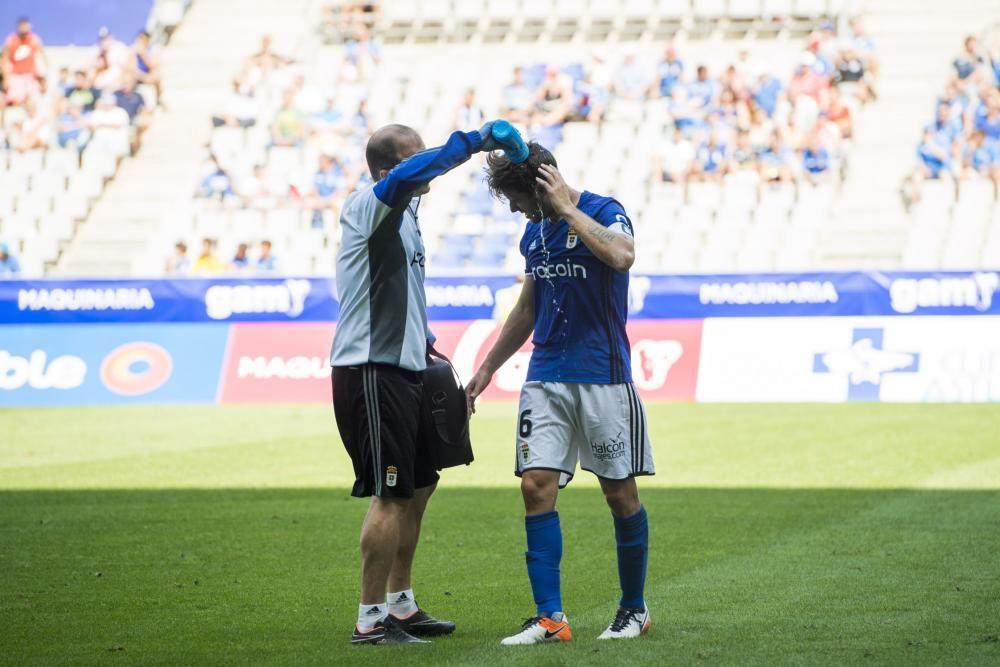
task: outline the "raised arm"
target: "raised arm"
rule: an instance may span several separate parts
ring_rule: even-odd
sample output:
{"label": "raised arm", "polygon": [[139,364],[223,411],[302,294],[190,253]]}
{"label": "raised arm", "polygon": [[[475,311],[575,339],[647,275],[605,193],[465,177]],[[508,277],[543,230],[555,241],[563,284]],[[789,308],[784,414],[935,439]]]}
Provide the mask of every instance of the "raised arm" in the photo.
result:
{"label": "raised arm", "polygon": [[514,353],[518,351],[532,333],[534,328],[534,281],[531,275],[527,274],[518,300],[504,324],[500,335],[478,370],[470,380],[466,388],[470,410],[475,412],[475,400],[487,388],[496,372]]}
{"label": "raised arm", "polygon": [[374,185],[374,193],[381,202],[393,208],[409,200],[415,191],[433,179],[447,172],[471,158],[473,154],[483,149],[484,141],[479,131],[471,132],[454,132],[444,145],[419,152],[402,161]]}
{"label": "raised arm", "polygon": [[[570,226],[580,237],[591,252],[601,261],[620,272],[627,272],[635,261],[634,239],[628,234],[616,231],[598,222],[577,208],[570,195],[569,188],[556,168],[550,165],[541,165],[536,179],[552,207]],[[625,228],[629,223],[625,216],[621,215],[620,223]]]}

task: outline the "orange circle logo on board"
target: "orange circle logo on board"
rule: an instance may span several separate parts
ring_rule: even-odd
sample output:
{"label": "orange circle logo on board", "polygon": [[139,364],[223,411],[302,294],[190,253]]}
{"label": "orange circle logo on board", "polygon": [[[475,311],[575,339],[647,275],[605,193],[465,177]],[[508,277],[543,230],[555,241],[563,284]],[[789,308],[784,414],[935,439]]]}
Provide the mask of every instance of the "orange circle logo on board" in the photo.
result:
{"label": "orange circle logo on board", "polygon": [[172,357],[165,348],[150,342],[135,342],[125,344],[114,349],[105,357],[101,367],[101,377],[104,384],[110,391],[123,396],[136,396],[149,393],[159,388],[170,378],[173,368]]}

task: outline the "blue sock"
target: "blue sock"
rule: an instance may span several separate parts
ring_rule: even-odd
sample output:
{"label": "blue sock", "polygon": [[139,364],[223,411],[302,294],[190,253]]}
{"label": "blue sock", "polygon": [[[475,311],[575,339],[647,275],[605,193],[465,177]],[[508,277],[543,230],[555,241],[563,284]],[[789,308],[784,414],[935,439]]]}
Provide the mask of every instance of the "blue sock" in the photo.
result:
{"label": "blue sock", "polygon": [[629,517],[623,518],[614,517],[615,532],[617,547],[619,578],[622,591],[620,603],[621,607],[645,609],[644,588],[646,572],[648,548],[648,524],[646,509],[642,506],[637,513]]}
{"label": "blue sock", "polygon": [[525,524],[528,549],[525,554],[529,578],[539,615],[548,616],[555,612],[562,612],[560,584],[560,564],[562,552],[562,539],[558,512],[552,511],[547,513],[525,517]]}

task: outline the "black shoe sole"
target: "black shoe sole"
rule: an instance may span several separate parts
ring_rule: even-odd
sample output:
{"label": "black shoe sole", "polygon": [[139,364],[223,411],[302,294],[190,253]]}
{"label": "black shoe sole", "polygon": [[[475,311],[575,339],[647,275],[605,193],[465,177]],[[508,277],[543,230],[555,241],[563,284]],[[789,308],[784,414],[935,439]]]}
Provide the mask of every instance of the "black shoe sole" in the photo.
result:
{"label": "black shoe sole", "polygon": [[438,637],[452,634],[456,628],[455,623],[438,623],[420,626],[408,626],[401,622],[397,621],[402,628],[411,635],[419,637]]}

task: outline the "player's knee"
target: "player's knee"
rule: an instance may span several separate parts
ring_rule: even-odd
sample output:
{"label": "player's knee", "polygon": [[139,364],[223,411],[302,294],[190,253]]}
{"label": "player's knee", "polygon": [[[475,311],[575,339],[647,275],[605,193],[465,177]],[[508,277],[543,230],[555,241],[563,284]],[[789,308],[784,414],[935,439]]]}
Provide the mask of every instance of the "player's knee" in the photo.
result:
{"label": "player's knee", "polygon": [[525,472],[521,480],[521,489],[526,508],[530,511],[544,511],[549,505],[553,504],[557,490],[557,484],[546,477]]}
{"label": "player's knee", "polygon": [[618,484],[604,488],[604,493],[607,504],[614,514],[619,517],[625,517],[630,516],[638,512],[641,506],[639,500],[637,490],[633,484]]}

